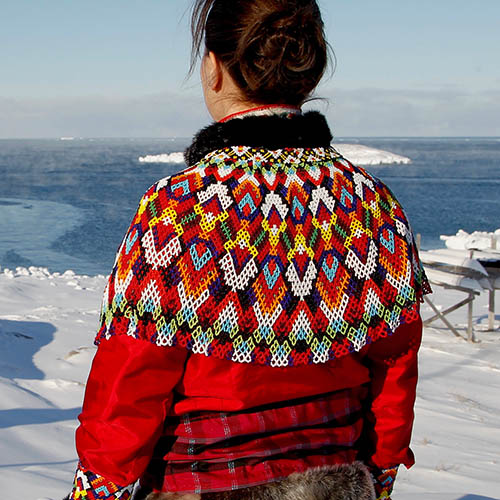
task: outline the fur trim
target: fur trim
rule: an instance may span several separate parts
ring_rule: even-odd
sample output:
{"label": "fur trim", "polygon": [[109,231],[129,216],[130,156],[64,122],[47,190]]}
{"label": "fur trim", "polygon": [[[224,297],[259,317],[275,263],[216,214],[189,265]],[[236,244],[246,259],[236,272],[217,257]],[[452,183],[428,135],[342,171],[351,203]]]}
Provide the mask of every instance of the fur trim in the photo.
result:
{"label": "fur trim", "polygon": [[[202,496],[198,494],[189,494],[167,493],[152,493],[146,497],[146,500],[201,500]],[[141,499],[136,499],[139,500]]]}
{"label": "fur trim", "polygon": [[278,149],[288,147],[306,147],[310,148],[323,147],[329,147],[332,137],[325,117],[318,112],[312,111],[290,117],[283,115],[261,116],[251,116],[235,119],[222,123],[217,122],[202,129],[195,137],[191,146],[187,148],[184,155],[187,165],[191,166],[198,162],[205,156],[212,151],[232,146],[241,146],[260,147],[268,149]]}
{"label": "fur trim", "polygon": [[146,500],[375,500],[375,493],[372,478],[366,466],[358,461],[354,463],[311,469],[303,473],[295,473],[283,480],[254,487],[237,490],[199,495],[191,494],[161,493],[150,494]]}

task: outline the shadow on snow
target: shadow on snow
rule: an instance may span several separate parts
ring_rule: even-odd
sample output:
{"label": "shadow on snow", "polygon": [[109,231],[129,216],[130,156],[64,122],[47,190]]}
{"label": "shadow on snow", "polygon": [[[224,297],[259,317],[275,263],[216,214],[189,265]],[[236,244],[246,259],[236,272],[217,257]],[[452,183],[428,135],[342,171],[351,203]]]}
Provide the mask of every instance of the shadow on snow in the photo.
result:
{"label": "shadow on snow", "polygon": [[[0,376],[12,381],[16,387],[15,379],[44,380],[44,373],[34,365],[33,357],[41,348],[47,345],[53,340],[56,329],[52,324],[43,322],[16,321],[0,319]],[[75,420],[81,408],[62,409],[55,407],[51,408],[19,408],[0,410],[0,429],[15,426],[35,424],[44,424],[67,420]],[[30,393],[52,406],[50,402],[26,389],[18,387],[20,391]]]}
{"label": "shadow on snow", "polygon": [[33,361],[33,356],[44,346],[48,344],[53,340],[56,329],[53,325],[49,323],[22,321],[16,321],[0,319],[0,376],[11,379],[44,379],[44,374],[35,365]]}

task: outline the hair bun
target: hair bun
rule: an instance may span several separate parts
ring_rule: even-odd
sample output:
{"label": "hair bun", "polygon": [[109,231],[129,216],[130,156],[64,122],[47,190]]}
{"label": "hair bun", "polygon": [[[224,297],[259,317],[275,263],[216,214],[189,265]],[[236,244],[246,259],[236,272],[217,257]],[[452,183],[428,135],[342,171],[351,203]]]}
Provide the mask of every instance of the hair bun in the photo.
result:
{"label": "hair bun", "polygon": [[192,21],[193,45],[193,56],[199,55],[201,40],[204,39],[206,49],[215,53],[222,60],[249,102],[299,104],[306,100],[319,82],[324,72],[328,59],[328,46],[324,35],[321,15],[316,0],[195,0]]}
{"label": "hair bun", "polygon": [[266,15],[255,19],[252,25],[247,27],[245,35],[241,38],[237,53],[241,73],[250,91],[266,91],[270,96],[274,94],[273,99],[293,103],[299,94],[305,98],[315,87],[324,70],[327,56],[323,35],[323,25],[318,21],[320,15],[316,3],[304,2],[299,6],[293,2],[287,2],[284,8],[274,9]]}

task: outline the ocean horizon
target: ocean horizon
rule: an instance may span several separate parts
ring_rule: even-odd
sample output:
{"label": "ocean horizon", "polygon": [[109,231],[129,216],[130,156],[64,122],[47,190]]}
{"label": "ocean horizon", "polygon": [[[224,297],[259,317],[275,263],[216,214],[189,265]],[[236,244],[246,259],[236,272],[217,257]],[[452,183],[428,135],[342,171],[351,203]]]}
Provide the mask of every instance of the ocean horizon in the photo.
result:
{"label": "ocean horizon", "polygon": [[[2,178],[0,189],[0,268],[47,267],[52,272],[63,272],[70,269],[79,274],[107,274],[113,264],[115,253],[132,218],[142,195],[153,182],[183,169],[182,152],[192,139],[186,137],[154,138],[81,138],[68,136],[60,138],[18,139],[0,139],[0,171]],[[333,144],[353,144],[388,152],[395,157],[410,158],[411,164],[397,163],[364,166],[370,173],[386,182],[405,208],[415,233],[421,233],[423,249],[444,247],[439,235],[454,235],[460,228],[469,231],[494,231],[500,224],[500,137],[337,137]],[[149,155],[153,161],[143,161]]]}

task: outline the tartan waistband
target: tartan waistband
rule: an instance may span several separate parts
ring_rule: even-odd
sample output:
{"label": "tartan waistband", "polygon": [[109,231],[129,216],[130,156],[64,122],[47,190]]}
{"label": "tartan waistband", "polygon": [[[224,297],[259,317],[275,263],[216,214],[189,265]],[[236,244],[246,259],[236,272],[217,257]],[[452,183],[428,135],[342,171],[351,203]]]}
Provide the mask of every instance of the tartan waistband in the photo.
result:
{"label": "tartan waistband", "polygon": [[184,415],[178,419],[167,422],[164,434],[156,446],[155,454],[144,480],[160,491],[193,492],[202,493],[247,487],[274,481],[295,472],[318,466],[353,462],[356,457],[355,443],[359,439],[363,426],[362,403],[367,393],[366,387],[357,387],[306,399],[283,402],[233,413],[208,412]]}

